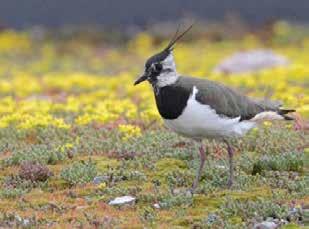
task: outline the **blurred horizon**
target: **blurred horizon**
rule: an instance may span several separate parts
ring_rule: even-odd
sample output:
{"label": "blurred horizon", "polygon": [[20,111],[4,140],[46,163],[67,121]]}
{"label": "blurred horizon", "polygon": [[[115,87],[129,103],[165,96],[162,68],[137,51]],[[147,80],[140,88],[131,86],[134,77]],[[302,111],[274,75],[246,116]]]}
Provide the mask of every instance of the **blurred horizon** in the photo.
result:
{"label": "blurred horizon", "polygon": [[193,2],[182,0],[172,0],[168,2],[161,0],[153,1],[131,0],[128,5],[119,0],[92,0],[90,5],[89,1],[77,0],[55,1],[29,0],[25,1],[9,0],[2,0],[0,10],[0,27],[6,28],[23,29],[37,25],[52,28],[58,28],[66,25],[75,26],[96,26],[111,27],[114,29],[119,29],[126,27],[136,26],[140,28],[153,24],[177,21],[183,18],[194,18],[200,21],[204,21],[208,23],[229,21],[231,17],[237,18],[242,21],[250,25],[259,26],[266,24],[272,21],[285,20],[293,23],[308,24],[309,20],[309,1],[305,0],[299,0],[296,5],[295,2],[287,0],[268,0],[256,1],[236,0],[232,1],[224,0],[219,1],[211,0],[197,0]]}

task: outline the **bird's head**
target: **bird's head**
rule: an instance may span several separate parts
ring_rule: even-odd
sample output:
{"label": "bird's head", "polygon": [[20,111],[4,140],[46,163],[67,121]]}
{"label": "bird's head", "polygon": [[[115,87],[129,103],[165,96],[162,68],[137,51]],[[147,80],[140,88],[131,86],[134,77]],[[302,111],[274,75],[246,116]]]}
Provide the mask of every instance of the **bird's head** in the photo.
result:
{"label": "bird's head", "polygon": [[184,32],[178,35],[179,26],[174,36],[169,43],[166,48],[165,48],[160,52],[152,56],[146,61],[145,66],[145,70],[143,74],[135,81],[134,86],[146,80],[150,82],[153,86],[158,87],[163,87],[172,84],[177,81],[178,75],[176,69],[176,65],[174,61],[173,54],[172,52],[175,44],[181,38],[193,27],[193,24],[187,28]]}

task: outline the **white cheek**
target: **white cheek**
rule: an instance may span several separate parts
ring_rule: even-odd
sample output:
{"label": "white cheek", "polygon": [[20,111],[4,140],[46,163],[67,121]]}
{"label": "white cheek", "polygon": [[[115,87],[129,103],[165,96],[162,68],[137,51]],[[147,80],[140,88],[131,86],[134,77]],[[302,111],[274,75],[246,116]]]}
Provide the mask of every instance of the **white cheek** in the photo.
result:
{"label": "white cheek", "polygon": [[173,56],[171,53],[162,63],[163,69],[171,69],[176,71],[176,67]]}
{"label": "white cheek", "polygon": [[162,87],[173,84],[176,82],[179,76],[178,75],[176,72],[169,72],[167,73],[161,74],[158,76],[157,77],[157,86]]}

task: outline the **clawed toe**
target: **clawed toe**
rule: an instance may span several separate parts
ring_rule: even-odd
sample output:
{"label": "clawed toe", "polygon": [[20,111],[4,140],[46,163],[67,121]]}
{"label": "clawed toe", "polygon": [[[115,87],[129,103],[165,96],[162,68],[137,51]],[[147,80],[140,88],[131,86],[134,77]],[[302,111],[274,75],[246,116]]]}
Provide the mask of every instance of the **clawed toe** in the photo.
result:
{"label": "clawed toe", "polygon": [[233,187],[233,181],[232,180],[228,180],[227,186],[229,190],[230,189]]}

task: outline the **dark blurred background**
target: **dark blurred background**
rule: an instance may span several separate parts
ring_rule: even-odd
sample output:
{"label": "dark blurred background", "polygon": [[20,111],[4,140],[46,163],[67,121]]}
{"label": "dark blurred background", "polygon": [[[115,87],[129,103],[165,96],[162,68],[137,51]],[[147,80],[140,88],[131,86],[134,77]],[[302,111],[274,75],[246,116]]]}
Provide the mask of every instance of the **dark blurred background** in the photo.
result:
{"label": "dark blurred background", "polygon": [[250,24],[259,25],[275,20],[286,20],[291,22],[306,23],[309,21],[309,0],[203,0],[156,0],[152,1],[140,0],[39,0],[0,0],[0,25],[3,27],[11,27],[19,29],[35,25],[41,25],[51,27],[59,27],[65,25],[93,25],[114,26],[118,28],[136,25],[142,27],[152,23],[157,23],[163,21],[174,21],[180,18],[188,18],[192,17],[201,20],[220,21],[229,20],[231,15],[245,21]]}

